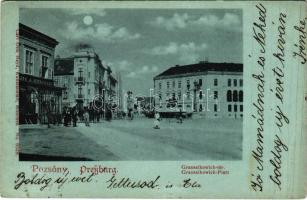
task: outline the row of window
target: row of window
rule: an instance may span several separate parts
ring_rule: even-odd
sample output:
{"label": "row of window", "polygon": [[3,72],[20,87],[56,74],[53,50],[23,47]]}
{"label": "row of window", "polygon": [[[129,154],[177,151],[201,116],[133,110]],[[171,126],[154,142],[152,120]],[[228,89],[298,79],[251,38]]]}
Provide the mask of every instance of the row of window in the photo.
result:
{"label": "row of window", "polygon": [[[233,91],[229,90],[228,89],[226,98],[227,102],[243,102],[243,91],[241,90],[239,91],[235,90]],[[176,93],[172,93],[172,96],[170,96],[170,93],[166,93],[166,97],[173,98],[171,99],[176,99]],[[218,95],[219,95],[218,91],[214,91],[213,94],[214,94],[213,97],[214,99],[218,99]],[[178,99],[180,100],[182,98],[182,94],[181,91],[178,91]],[[199,99],[201,99],[203,98],[203,94],[202,91],[199,91]],[[191,95],[189,91],[186,94],[187,99],[190,99],[191,97]],[[162,95],[160,92],[159,97],[159,99],[162,100]]]}
{"label": "row of window", "polygon": [[226,98],[227,102],[243,102],[243,92],[241,89],[240,91],[234,90],[235,91],[228,90],[227,92],[227,96]]}
{"label": "row of window", "polygon": [[[243,105],[233,105],[229,104],[228,107],[228,112],[243,112]],[[218,112],[219,111],[218,106],[217,104],[214,104],[214,112]],[[203,110],[203,105],[201,104],[199,104],[199,112],[202,112]],[[167,105],[167,108],[171,107],[171,105],[169,102]],[[188,104],[187,103],[186,107],[189,108],[192,106]],[[181,106],[183,105],[178,105],[179,108],[183,107]],[[160,108],[162,108],[162,105],[160,105]]]}
{"label": "row of window", "polygon": [[[228,112],[238,112],[238,105],[233,105],[229,104],[228,107]],[[243,105],[239,105],[239,111],[242,112],[243,112]]]}
{"label": "row of window", "polygon": [[[165,96],[171,98],[176,99],[176,93],[172,93],[172,96],[170,97],[170,93],[167,92],[166,94],[167,95]],[[218,93],[219,95],[218,91],[214,91],[213,93],[213,97],[214,99],[218,99]],[[191,94],[188,90],[186,94],[187,99],[190,99],[191,98]],[[203,95],[204,96],[202,91],[199,91],[199,99],[203,99]],[[182,94],[181,91],[178,91],[178,99],[181,99],[182,98]],[[159,99],[162,100],[162,95],[163,94],[159,93]]]}
{"label": "row of window", "polygon": [[[240,80],[234,79],[228,79],[228,86],[232,86],[232,85],[236,87],[237,86],[239,81],[239,86],[243,86],[243,79],[238,79]],[[166,85],[167,89],[170,89],[170,85],[172,84],[172,88],[175,88],[176,86],[176,82],[174,79],[172,82],[168,81],[167,80]],[[202,79],[198,79],[200,80],[194,82],[193,85],[197,87],[198,87],[202,86]],[[190,81],[190,80],[186,80],[186,86],[189,90],[191,86]],[[213,83],[214,86],[218,86],[218,79],[216,78]],[[158,87],[160,91],[162,88],[162,82],[159,82],[159,86]],[[181,88],[181,80],[178,80],[178,88]]]}
{"label": "row of window", "polygon": [[[78,69],[78,73],[79,77],[83,77],[83,69],[81,67]],[[88,78],[92,77],[91,76],[90,72],[88,72]]]}
{"label": "row of window", "polygon": [[[41,57],[40,61],[39,76],[42,77],[49,78],[53,78],[53,73],[52,69],[48,68],[49,58],[48,56],[42,54]],[[27,74],[34,75],[34,51],[33,51],[26,49],[25,52],[25,64],[24,73]]]}
{"label": "row of window", "polygon": [[[236,105],[233,105],[229,104],[228,107],[228,112],[233,112],[231,111],[235,112],[243,112],[243,105],[238,105],[240,106]],[[219,111],[218,109],[218,105],[216,104],[214,104],[214,112],[218,112]],[[199,106],[199,110],[200,112],[203,111],[203,106],[201,103]],[[239,111],[238,110],[239,108]]]}
{"label": "row of window", "polygon": [[[78,95],[82,95],[82,87],[78,87]],[[91,93],[91,90],[89,88],[88,90],[88,95],[92,94]]]}
{"label": "row of window", "polygon": [[[231,87],[233,83],[234,88],[235,87],[238,85],[237,81],[238,81],[237,79],[228,79],[228,86]],[[239,79],[239,81],[239,86],[241,86],[242,88],[243,84],[243,79]]]}

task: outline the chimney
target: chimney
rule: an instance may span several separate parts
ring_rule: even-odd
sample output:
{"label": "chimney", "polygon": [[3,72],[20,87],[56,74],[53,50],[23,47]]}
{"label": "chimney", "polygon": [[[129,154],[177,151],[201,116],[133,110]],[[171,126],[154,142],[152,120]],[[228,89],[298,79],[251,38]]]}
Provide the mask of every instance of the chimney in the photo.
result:
{"label": "chimney", "polygon": [[204,60],[199,61],[200,64],[204,64],[209,62],[208,57],[209,56],[205,56]]}

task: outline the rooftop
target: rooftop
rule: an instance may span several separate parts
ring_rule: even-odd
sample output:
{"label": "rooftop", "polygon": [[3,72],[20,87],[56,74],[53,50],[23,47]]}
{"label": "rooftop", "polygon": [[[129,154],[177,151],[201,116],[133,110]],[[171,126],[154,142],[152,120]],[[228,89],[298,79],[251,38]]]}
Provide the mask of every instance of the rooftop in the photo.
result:
{"label": "rooftop", "polygon": [[74,73],[74,58],[57,58],[56,60],[55,58],[54,71],[54,75],[73,75]]}
{"label": "rooftop", "polygon": [[177,65],[168,69],[153,78],[157,78],[165,76],[169,76],[182,75],[192,73],[198,73],[211,71],[222,72],[243,72],[243,64],[235,63],[220,63],[202,62],[198,62],[200,63],[185,65]]}
{"label": "rooftop", "polygon": [[45,44],[54,48],[59,42],[57,41],[53,38],[32,28],[21,23],[19,23],[19,35],[27,38],[41,42]]}

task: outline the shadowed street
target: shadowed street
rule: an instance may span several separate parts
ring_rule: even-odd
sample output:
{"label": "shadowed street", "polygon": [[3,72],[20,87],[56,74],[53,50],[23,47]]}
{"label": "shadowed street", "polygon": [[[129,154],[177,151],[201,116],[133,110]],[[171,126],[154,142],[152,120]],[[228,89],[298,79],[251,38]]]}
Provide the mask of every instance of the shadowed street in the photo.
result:
{"label": "shadowed street", "polygon": [[[91,124],[88,128],[82,123],[78,123],[78,128],[70,127],[54,126],[48,130],[46,127],[20,128],[20,138],[21,160],[125,160],[240,160],[242,155],[242,121],[230,119],[225,120],[215,119],[200,119],[186,120],[181,124],[177,123],[175,119],[162,119],[160,129],[153,129],[153,119],[142,118],[133,120],[114,120],[111,122],[105,122]],[[220,126],[221,122],[224,126]]]}

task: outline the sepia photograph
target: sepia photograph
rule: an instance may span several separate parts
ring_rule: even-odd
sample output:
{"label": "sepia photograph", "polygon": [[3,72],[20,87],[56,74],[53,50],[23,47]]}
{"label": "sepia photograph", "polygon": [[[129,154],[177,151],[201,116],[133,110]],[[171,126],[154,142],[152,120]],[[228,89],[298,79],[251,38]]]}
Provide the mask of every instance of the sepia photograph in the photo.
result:
{"label": "sepia photograph", "polygon": [[244,101],[242,17],[242,9],[153,9],[81,8],[75,9],[61,8],[19,8],[18,48],[19,52],[19,78],[18,104],[19,122],[19,161],[189,161],[198,160],[229,161],[242,160],[243,125]]}

